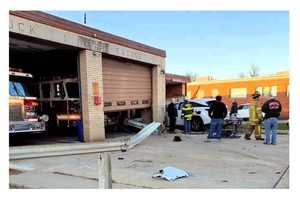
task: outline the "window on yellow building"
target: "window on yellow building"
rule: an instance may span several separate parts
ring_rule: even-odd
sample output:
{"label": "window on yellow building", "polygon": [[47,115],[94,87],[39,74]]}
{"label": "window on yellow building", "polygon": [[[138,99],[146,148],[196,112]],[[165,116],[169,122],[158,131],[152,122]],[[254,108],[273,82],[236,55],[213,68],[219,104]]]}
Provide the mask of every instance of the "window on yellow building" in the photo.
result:
{"label": "window on yellow building", "polygon": [[255,91],[260,93],[261,96],[263,92],[263,88],[261,87],[257,87],[256,89],[257,90]]}
{"label": "window on yellow building", "polygon": [[198,99],[203,98],[205,94],[204,91],[205,90],[198,90],[197,95],[196,95]]}
{"label": "window on yellow building", "polygon": [[271,89],[271,96],[276,97],[277,95],[277,86],[272,86]]}
{"label": "window on yellow building", "polygon": [[230,90],[230,94],[231,98],[246,98],[247,96],[247,88],[233,88]]}
{"label": "window on yellow building", "polygon": [[287,91],[287,96],[289,96],[289,86],[288,84]]}
{"label": "window on yellow building", "polygon": [[190,98],[191,98],[191,91],[188,91],[187,93],[187,97]]}
{"label": "window on yellow building", "polygon": [[270,87],[264,87],[263,90],[263,96],[269,96],[270,94]]}
{"label": "window on yellow building", "polygon": [[219,90],[217,89],[213,89],[212,92],[212,97],[215,98],[218,94],[219,96]]}

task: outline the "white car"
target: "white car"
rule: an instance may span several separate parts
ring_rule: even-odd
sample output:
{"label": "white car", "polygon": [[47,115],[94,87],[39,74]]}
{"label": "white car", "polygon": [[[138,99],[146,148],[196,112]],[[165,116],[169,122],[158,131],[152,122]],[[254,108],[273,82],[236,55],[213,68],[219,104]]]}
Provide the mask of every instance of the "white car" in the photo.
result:
{"label": "white car", "polygon": [[249,104],[242,104],[238,106],[238,110],[237,117],[244,120],[244,121],[248,121],[249,119]]}
{"label": "white car", "polygon": [[[194,109],[192,120],[192,130],[197,131],[201,131],[210,124],[211,120],[211,119],[208,114],[209,106],[216,100],[211,98],[207,98],[205,99],[193,100],[189,100],[189,101],[192,105]],[[176,103],[176,107],[178,116],[176,120],[176,125],[179,126],[184,126],[184,119],[181,118],[182,111],[182,107],[184,104],[184,102],[178,102],[180,103]]]}
{"label": "white car", "polygon": [[[244,120],[244,121],[248,121],[249,119],[249,103],[245,103],[247,104],[241,104],[238,106],[238,110],[237,117]],[[266,113],[262,113],[263,118],[265,114]]]}

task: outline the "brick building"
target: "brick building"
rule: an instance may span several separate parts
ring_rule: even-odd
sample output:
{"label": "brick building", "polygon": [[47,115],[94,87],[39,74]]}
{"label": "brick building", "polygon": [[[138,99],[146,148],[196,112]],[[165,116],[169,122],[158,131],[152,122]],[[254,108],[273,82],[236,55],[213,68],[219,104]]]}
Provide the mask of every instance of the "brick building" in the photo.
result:
{"label": "brick building", "polygon": [[187,94],[187,83],[190,82],[190,78],[189,77],[180,75],[172,74],[167,73],[165,77],[166,77],[166,101],[169,102],[171,101],[171,98],[176,98],[179,100],[180,98],[184,98]]}
{"label": "brick building", "polygon": [[187,97],[194,99],[209,97],[214,97],[218,95],[223,96],[223,101],[227,104],[229,109],[233,99],[237,100],[239,104],[248,103],[251,98],[251,96],[255,91],[259,91],[261,93],[260,104],[262,104],[266,100],[265,96],[270,95],[274,96],[282,103],[283,109],[281,116],[282,119],[289,119],[289,75],[287,71],[279,72],[273,75],[250,78],[231,79],[225,80],[211,80],[211,79],[189,83],[187,86]]}
{"label": "brick building", "polygon": [[[80,104],[80,114],[83,124],[84,142],[104,141],[106,137],[105,128],[105,122],[106,116],[113,116],[114,113],[118,114],[122,112],[129,116],[133,113],[139,113],[141,116],[154,121],[162,122],[164,118],[165,106],[165,62],[166,52],[162,50],[89,27],[85,25],[74,22],[42,12],[36,11],[9,11],[9,44],[10,66],[22,69],[25,72],[32,74],[34,78],[33,82],[39,82],[41,77],[66,77],[71,76],[77,79],[79,84]],[[62,102],[64,97],[60,97],[56,102]],[[50,105],[52,111],[58,107]],[[49,95],[53,96],[53,92],[49,92]],[[51,91],[58,89],[52,87]]]}

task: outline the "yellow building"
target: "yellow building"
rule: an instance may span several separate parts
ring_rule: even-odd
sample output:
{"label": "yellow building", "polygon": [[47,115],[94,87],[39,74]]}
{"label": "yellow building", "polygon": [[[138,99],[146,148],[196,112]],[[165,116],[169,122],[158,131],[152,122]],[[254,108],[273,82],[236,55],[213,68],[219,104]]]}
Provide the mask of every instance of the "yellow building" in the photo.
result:
{"label": "yellow building", "polygon": [[283,107],[283,111],[281,115],[282,118],[288,118],[289,108],[289,75],[288,71],[283,71],[272,75],[249,78],[230,79],[224,80],[212,80],[210,79],[188,83],[187,88],[187,95],[189,98],[196,99],[202,98],[213,97],[220,95],[223,97],[225,103],[229,106],[231,105],[232,99],[236,99],[239,104],[244,103],[248,103],[251,96],[255,91],[259,91],[263,97],[259,99],[261,105],[266,99],[265,97],[269,95],[275,96],[281,102]]}

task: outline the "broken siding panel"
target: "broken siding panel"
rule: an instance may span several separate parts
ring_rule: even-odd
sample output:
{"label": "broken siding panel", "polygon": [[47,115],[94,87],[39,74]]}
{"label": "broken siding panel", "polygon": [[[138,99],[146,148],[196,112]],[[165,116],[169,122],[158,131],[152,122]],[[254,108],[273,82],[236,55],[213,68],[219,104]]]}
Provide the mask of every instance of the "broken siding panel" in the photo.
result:
{"label": "broken siding panel", "polygon": [[143,108],[147,108],[151,107],[152,99],[152,68],[147,65],[138,64],[114,59],[113,58],[103,57],[103,73],[104,95],[104,111],[108,112],[111,111],[118,111],[123,110]]}

